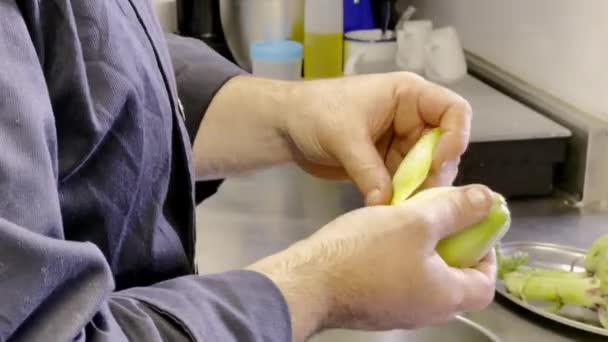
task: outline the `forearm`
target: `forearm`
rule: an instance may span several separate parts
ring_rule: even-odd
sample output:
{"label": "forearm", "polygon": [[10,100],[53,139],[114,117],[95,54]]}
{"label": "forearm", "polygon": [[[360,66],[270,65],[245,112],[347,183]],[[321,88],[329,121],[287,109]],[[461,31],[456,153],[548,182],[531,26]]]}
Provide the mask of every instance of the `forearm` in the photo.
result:
{"label": "forearm", "polygon": [[214,97],[205,113],[204,118],[196,135],[193,148],[196,177],[200,180],[226,177],[230,175],[287,162],[291,160],[290,148],[284,133],[284,119],[293,109],[293,84],[288,82],[260,79],[248,76],[239,76],[232,79],[223,86]]}
{"label": "forearm", "polygon": [[276,254],[265,258],[248,267],[248,269],[265,275],[275,284],[282,294],[287,304],[291,322],[292,342],[302,342],[307,340],[318,332],[331,325],[330,318],[334,300],[331,272],[318,263],[313,256],[313,252],[308,248],[303,248],[301,243]]}

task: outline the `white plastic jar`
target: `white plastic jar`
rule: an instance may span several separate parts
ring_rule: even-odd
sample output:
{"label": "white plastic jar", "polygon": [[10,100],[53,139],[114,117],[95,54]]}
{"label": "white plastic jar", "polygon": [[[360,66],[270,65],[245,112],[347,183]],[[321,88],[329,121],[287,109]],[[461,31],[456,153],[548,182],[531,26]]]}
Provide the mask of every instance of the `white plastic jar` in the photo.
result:
{"label": "white plastic jar", "polygon": [[252,62],[252,75],[260,77],[287,80],[300,80],[302,76],[303,47],[301,43],[287,40],[278,40],[274,41],[268,41],[256,42],[251,45],[250,54]]}

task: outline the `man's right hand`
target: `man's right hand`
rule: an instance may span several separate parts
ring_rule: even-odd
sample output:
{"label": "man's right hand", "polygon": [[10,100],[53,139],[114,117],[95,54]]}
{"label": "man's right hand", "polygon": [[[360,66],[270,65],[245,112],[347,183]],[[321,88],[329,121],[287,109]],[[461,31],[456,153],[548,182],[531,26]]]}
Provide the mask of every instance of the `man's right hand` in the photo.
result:
{"label": "man's right hand", "polygon": [[344,215],[331,222],[310,237],[277,254],[256,263],[248,268],[266,275],[276,284],[288,303],[292,321],[293,341],[303,341],[318,331],[328,328],[343,328],[373,330],[406,329],[448,321],[461,312],[481,310],[492,301],[494,293],[496,265],[493,253],[473,269],[458,269],[449,267],[435,251],[436,243],[443,238],[483,219],[488,213],[492,204],[492,193],[484,186],[469,186],[460,188],[436,188],[423,191],[400,206],[380,206],[363,208]]}

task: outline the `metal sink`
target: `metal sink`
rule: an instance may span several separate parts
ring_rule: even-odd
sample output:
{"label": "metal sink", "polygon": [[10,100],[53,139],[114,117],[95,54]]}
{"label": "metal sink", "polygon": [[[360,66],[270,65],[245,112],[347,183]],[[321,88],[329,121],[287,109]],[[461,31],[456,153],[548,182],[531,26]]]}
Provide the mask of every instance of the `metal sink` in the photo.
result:
{"label": "metal sink", "polygon": [[457,319],[449,323],[440,325],[413,330],[397,330],[386,332],[376,332],[341,330],[333,330],[327,331],[311,339],[310,342],[411,342],[444,342],[448,341],[459,342],[500,342],[500,339],[488,330],[472,321],[462,317],[457,317]]}

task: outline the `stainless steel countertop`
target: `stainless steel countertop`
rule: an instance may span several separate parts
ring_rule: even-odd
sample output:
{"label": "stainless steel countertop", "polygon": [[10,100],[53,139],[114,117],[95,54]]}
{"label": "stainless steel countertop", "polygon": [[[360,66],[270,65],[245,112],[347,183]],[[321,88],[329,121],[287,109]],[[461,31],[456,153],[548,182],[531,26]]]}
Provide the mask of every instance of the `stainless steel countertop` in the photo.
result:
{"label": "stainless steel countertop", "polygon": [[[198,222],[197,262],[201,273],[219,272],[242,267],[260,258],[285,248],[295,241],[305,237],[340,214],[361,206],[360,195],[350,183],[336,183],[319,180],[311,177],[291,166],[286,166],[227,180],[216,195],[197,208]],[[504,241],[538,241],[569,245],[585,248],[599,235],[608,233],[608,213],[583,212],[562,201],[553,198],[509,202],[514,217],[512,227]],[[493,304],[483,311],[465,315],[489,329],[505,342],[538,341],[606,341],[605,337],[589,334],[557,324],[525,311],[497,295]]]}

